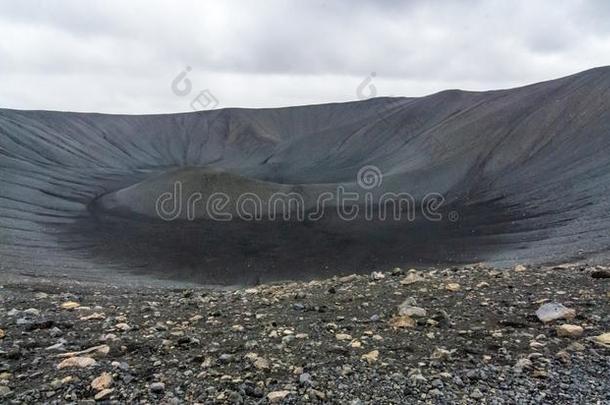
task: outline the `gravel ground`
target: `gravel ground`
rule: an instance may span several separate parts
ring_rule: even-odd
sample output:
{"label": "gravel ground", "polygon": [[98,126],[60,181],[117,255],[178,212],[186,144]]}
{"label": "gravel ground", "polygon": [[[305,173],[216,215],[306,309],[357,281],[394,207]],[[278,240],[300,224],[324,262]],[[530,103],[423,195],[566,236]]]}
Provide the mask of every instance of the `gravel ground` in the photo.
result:
{"label": "gravel ground", "polygon": [[[393,403],[566,403],[609,404],[610,400],[610,274],[606,267],[580,265],[549,268],[521,268],[502,270],[479,266],[444,269],[400,269],[368,275],[353,275],[309,282],[285,282],[228,290],[197,288],[122,288],[43,279],[26,282],[7,281],[0,290],[0,402],[9,403],[292,403],[388,404]],[[541,308],[557,319],[544,323]]]}

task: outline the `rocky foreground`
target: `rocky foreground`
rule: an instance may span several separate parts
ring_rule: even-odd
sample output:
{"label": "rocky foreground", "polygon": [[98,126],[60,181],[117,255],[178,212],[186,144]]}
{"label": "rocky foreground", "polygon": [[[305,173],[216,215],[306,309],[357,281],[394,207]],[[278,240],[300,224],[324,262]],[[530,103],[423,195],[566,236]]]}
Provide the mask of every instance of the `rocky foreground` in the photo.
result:
{"label": "rocky foreground", "polygon": [[0,403],[194,403],[349,403],[354,404],[419,403],[610,403],[610,270],[582,265],[502,270],[476,266],[437,270],[400,270],[363,276],[353,275],[312,282],[289,282],[226,291],[202,289],[124,289],[64,282],[6,283],[0,290]]}

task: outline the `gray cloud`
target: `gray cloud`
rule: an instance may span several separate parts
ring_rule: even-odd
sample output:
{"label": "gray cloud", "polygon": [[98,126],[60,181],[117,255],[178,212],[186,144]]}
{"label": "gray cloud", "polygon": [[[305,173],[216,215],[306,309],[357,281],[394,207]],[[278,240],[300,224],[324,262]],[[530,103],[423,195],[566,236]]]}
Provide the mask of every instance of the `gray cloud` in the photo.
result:
{"label": "gray cloud", "polygon": [[355,88],[371,71],[376,73],[374,80],[379,95],[422,95],[449,88],[479,90],[514,86],[557,77],[597,66],[610,64],[610,30],[607,23],[610,7],[603,1],[462,1],[433,2],[365,1],[277,1],[260,2],[158,1],[25,1],[0,3],[0,86],[0,106],[13,108],[140,113],[188,111],[190,98],[174,96],[170,88],[171,80],[187,66],[193,67],[188,77],[193,85],[193,97],[200,90],[209,89],[223,106],[261,107],[352,100],[356,98]]}

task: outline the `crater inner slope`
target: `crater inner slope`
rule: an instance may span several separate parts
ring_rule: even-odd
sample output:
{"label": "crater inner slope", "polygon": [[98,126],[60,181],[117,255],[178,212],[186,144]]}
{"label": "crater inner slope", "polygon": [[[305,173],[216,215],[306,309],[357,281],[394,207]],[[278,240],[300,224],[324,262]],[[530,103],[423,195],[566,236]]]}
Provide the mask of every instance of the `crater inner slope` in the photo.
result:
{"label": "crater inner slope", "polygon": [[[153,278],[220,284],[254,283],[274,279],[305,278],[363,271],[394,265],[487,262],[505,266],[516,262],[547,263],[574,260],[607,260],[610,237],[610,68],[598,68],[561,79],[508,90],[473,92],[450,90],[419,98],[378,98],[357,102],[270,109],[227,109],[178,114],[140,116],[0,109],[0,264],[2,273],[60,276],[102,280]],[[330,201],[328,212],[321,220],[248,220],[217,221],[202,211],[190,219],[184,210],[172,222],[159,217],[156,202],[160,196],[173,191],[177,182],[189,196],[199,191],[204,200],[215,192],[225,193],[233,203],[244,193],[253,193],[266,202],[276,193],[302,195],[306,213],[315,211],[321,194],[340,190],[370,194],[376,202],[383,193],[409,193],[417,209],[432,193],[445,199],[437,210],[444,219],[437,221],[418,214],[414,220],[388,221],[364,219],[345,220]],[[370,189],[357,182],[362,167],[375,167],[384,177]]]}

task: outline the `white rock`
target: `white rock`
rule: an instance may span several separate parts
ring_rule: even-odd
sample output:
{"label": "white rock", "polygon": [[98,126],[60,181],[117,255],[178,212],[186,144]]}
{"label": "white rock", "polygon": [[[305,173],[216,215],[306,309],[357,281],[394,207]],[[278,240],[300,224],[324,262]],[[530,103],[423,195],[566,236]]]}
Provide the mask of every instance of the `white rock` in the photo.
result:
{"label": "white rock", "polygon": [[281,390],[279,391],[274,391],[267,394],[267,398],[269,402],[274,403],[278,402],[282,400],[290,394],[290,391],[285,390]]}
{"label": "white rock", "polygon": [[253,363],[254,367],[260,370],[266,370],[270,369],[270,366],[269,361],[263,358],[259,357]]}
{"label": "white rock", "polygon": [[560,337],[573,337],[571,338],[580,337],[583,333],[584,331],[582,327],[578,325],[564,324],[562,325],[561,325],[556,328],[557,334]]}
{"label": "white rock", "polygon": [[358,279],[358,275],[355,274],[351,274],[351,275],[344,276],[339,278],[338,281],[342,283],[347,283],[355,281]]}
{"label": "white rock", "polygon": [[451,358],[451,356],[456,350],[454,349],[450,351],[442,348],[437,347],[433,352],[431,356],[432,359],[439,360],[447,360]]}
{"label": "white rock", "polygon": [[101,320],[105,319],[105,314],[95,312],[91,314],[86,316],[80,317],[79,319],[83,321],[92,320]]}
{"label": "white rock", "polygon": [[409,285],[414,283],[423,281],[424,279],[423,277],[416,273],[410,273],[400,281],[400,284],[405,285]]}
{"label": "white rock", "polygon": [[525,266],[521,264],[517,264],[514,268],[514,271],[517,272],[523,272],[527,270]]}
{"label": "white rock", "polygon": [[415,327],[416,323],[414,319],[407,315],[398,315],[400,316],[395,316],[390,319],[389,322],[390,326],[391,326],[396,329],[397,328],[410,328]]}
{"label": "white rock", "polygon": [[64,353],[56,355],[56,357],[68,357],[79,356],[84,354],[88,354],[104,356],[108,354],[110,350],[110,346],[103,344],[105,345],[100,345],[96,346],[83,350],[74,352]]}
{"label": "white rock", "polygon": [[100,391],[94,396],[95,401],[96,400],[102,400],[113,392],[114,392],[114,389],[104,389]]}
{"label": "white rock", "polygon": [[112,384],[113,380],[112,376],[110,373],[104,372],[99,376],[94,379],[91,383],[91,386],[94,390],[99,391],[109,388]]}
{"label": "white rock", "polygon": [[456,283],[448,283],[445,287],[445,289],[452,292],[456,292],[460,290],[461,288],[460,284]]}
{"label": "white rock", "polygon": [[362,359],[367,361],[370,364],[375,363],[378,359],[379,355],[379,351],[378,350],[374,350],[370,352],[361,356]]}
{"label": "white rock", "polygon": [[419,317],[426,317],[426,310],[423,308],[415,306],[415,299],[409,298],[399,305],[398,310],[398,314],[402,316]]}
{"label": "white rock", "polygon": [[381,272],[376,272],[376,271],[371,273],[371,279],[376,280],[380,280],[385,278],[385,275]]}
{"label": "white rock", "polygon": [[514,367],[515,372],[519,373],[523,372],[524,369],[531,369],[533,365],[532,361],[526,358],[525,358],[518,360]]}
{"label": "white rock", "polygon": [[600,344],[607,347],[610,347],[610,332],[605,332],[607,333],[604,333],[595,337],[595,341]]}
{"label": "white rock", "polygon": [[38,316],[40,315],[40,311],[38,309],[34,308],[29,308],[22,312],[24,313],[24,314],[32,316]]}
{"label": "white rock", "polygon": [[63,309],[68,309],[66,310],[74,309],[80,306],[80,304],[76,302],[72,301],[68,301],[61,304],[60,307]]}
{"label": "white rock", "polygon": [[62,340],[61,342],[59,342],[50,346],[46,347],[45,350],[54,351],[64,351],[65,349],[65,344]]}
{"label": "white rock", "polygon": [[248,352],[244,357],[246,359],[252,362],[256,360],[259,357],[257,353],[252,352]]}
{"label": "white rock", "polygon": [[565,319],[569,320],[573,319],[576,315],[576,310],[568,308],[559,303],[553,302],[544,304],[536,311],[536,315],[541,321],[545,323],[550,322],[554,320],[561,319]]}
{"label": "white rock", "polygon": [[75,357],[71,357],[64,360],[57,366],[58,369],[71,368],[86,368],[95,365],[96,361],[92,357],[84,356],[77,356]]}
{"label": "white rock", "polygon": [[346,340],[351,340],[352,338],[352,336],[348,334],[343,333],[339,333],[335,335],[335,337],[336,339],[341,341]]}

